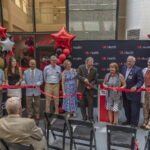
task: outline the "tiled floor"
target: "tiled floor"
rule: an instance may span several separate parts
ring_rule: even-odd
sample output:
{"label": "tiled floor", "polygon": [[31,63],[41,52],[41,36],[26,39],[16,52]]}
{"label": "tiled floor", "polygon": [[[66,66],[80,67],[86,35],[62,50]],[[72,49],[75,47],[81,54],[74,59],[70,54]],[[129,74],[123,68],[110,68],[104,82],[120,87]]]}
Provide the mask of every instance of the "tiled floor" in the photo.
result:
{"label": "tiled floor", "polygon": [[[107,123],[98,122],[97,121],[94,125],[96,129],[96,134],[97,146],[97,150],[107,150],[107,144],[106,127]],[[142,129],[139,127],[137,129],[137,140],[139,140],[139,146],[140,150],[144,150],[145,142],[145,137],[148,133],[149,132]],[[121,110],[119,118],[119,122],[123,122],[125,119],[123,110],[122,112]],[[55,146],[57,143],[57,145],[61,145],[61,141],[60,138],[57,140],[55,142],[51,135],[50,142],[54,142]],[[143,121],[142,109],[141,108],[141,112],[139,126],[141,125]],[[66,146],[65,150],[69,150],[70,149],[69,146],[69,140],[66,140]],[[43,120],[40,120],[39,123],[39,127],[40,125],[43,129],[44,127]],[[77,116],[78,116],[77,119],[81,119],[80,109],[79,111],[78,109]],[[86,150],[89,148],[85,147],[78,147],[78,150]],[[95,118],[97,118],[97,109],[94,109]],[[124,150],[120,148],[118,149],[115,150]]]}

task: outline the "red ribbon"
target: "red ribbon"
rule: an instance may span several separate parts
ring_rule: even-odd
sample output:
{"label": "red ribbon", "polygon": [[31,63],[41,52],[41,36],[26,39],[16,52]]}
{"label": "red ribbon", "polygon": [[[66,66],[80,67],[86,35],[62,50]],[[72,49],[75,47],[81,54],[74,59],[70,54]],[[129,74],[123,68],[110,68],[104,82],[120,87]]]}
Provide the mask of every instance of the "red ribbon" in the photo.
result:
{"label": "red ribbon", "polygon": [[26,86],[14,85],[0,85],[0,88],[7,88],[5,89],[10,88],[36,88],[36,86],[29,86],[31,85]]}
{"label": "red ribbon", "polygon": [[140,150],[139,147],[139,140],[136,140],[135,143],[136,150]]}
{"label": "red ribbon", "polygon": [[43,91],[38,87],[36,87],[40,92],[48,96],[50,96],[54,98],[64,98],[71,97],[78,94],[79,95],[83,95],[79,92],[76,92],[70,95],[60,96],[58,97],[51,94],[49,94]]}
{"label": "red ribbon", "polygon": [[[120,88],[114,87],[110,87],[104,88],[106,87],[101,87],[101,89],[108,90],[120,91],[127,92],[134,92],[129,89]],[[135,92],[139,92],[146,91],[150,91],[150,88],[141,88],[134,91]]]}
{"label": "red ribbon", "polygon": [[10,86],[6,85],[0,85],[0,88],[36,88],[37,89],[42,93],[48,96],[50,96],[54,98],[64,98],[71,97],[78,94],[81,98],[82,97],[82,93],[78,92],[76,92],[70,95],[60,96],[58,97],[51,94],[49,94],[41,90],[39,87],[35,86],[29,86],[31,85],[26,86],[14,85],[8,85]]}

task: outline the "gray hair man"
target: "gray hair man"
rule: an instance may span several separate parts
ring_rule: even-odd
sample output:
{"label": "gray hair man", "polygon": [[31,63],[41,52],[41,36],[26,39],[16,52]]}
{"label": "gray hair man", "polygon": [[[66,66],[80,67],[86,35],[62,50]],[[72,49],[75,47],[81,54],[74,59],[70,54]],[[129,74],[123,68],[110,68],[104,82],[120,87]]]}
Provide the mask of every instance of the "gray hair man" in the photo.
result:
{"label": "gray hair man", "polygon": [[133,127],[137,127],[138,125],[139,120],[140,106],[141,93],[139,92],[134,92],[137,89],[141,88],[141,85],[142,87],[144,81],[143,77],[142,70],[141,68],[135,65],[136,60],[134,56],[128,56],[126,65],[122,67],[122,73],[125,78],[126,82],[126,88],[131,90],[132,92],[123,92],[123,103],[125,111],[125,113],[127,120],[122,124],[126,125],[130,124],[132,128]]}
{"label": "gray hair man", "polygon": [[[51,64],[46,66],[44,69],[44,80],[46,84],[45,85],[45,92],[49,94],[51,94],[58,97],[59,95],[59,84],[61,77],[61,68],[57,65],[56,64],[57,60],[56,55],[55,57],[54,55],[50,57],[50,60]],[[50,112],[50,105],[52,97],[47,95],[45,95],[46,99],[46,106],[45,110],[46,112]],[[59,107],[59,100],[58,98],[54,98],[55,110],[55,114],[58,114],[59,112],[58,105]]]}
{"label": "gray hair man", "polygon": [[97,69],[93,66],[94,62],[94,59],[92,57],[88,57],[87,59],[86,57],[85,64],[79,66],[78,69],[77,75],[79,80],[78,91],[82,93],[83,98],[80,102],[80,107],[83,119],[83,120],[87,120],[86,105],[86,100],[87,98],[88,108],[88,118],[91,122],[95,121],[93,119],[93,102],[94,88],[93,88],[95,83],[96,85],[97,83]]}
{"label": "gray hair man", "polygon": [[[46,140],[41,129],[42,128],[37,127],[34,120],[33,119],[25,118],[21,118],[19,114],[20,114],[21,106],[21,101],[16,97],[12,97],[8,99],[6,103],[6,109],[8,113],[8,116],[0,119],[0,138],[1,138],[6,141],[12,143],[28,144],[32,144],[34,148],[34,150],[43,150],[45,147],[45,150],[47,150],[47,145]],[[3,147],[1,143],[1,149],[3,150],[5,149],[4,146]]]}

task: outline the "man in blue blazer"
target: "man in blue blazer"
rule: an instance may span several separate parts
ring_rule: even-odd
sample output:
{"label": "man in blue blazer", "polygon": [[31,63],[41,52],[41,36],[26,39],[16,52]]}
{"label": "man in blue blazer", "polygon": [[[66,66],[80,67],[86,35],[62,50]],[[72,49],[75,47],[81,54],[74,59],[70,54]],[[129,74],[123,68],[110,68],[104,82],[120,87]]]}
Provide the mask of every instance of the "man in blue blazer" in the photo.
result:
{"label": "man in blue blazer", "polygon": [[[42,85],[43,81],[42,71],[36,68],[36,61],[35,59],[31,59],[29,62],[29,64],[30,68],[25,71],[24,72],[23,77],[22,86],[27,85],[31,85],[40,87]],[[36,114],[35,116],[38,121],[40,118],[40,98],[41,92],[35,88],[27,88],[26,91],[26,100],[27,110],[28,118],[30,118],[33,116],[32,103],[34,97],[34,101]]]}
{"label": "man in blue blazer", "polygon": [[127,121],[122,124],[126,125],[130,124],[132,128],[138,126],[139,119],[140,107],[140,103],[141,93],[139,92],[134,92],[135,90],[141,88],[141,85],[142,87],[144,81],[143,77],[142,70],[141,68],[136,66],[135,64],[136,60],[135,57],[131,56],[128,56],[127,60],[127,64],[122,68],[122,73],[125,78],[127,86],[126,88],[129,89],[131,89],[132,92],[124,92],[123,95],[123,103],[125,111],[125,116],[126,114]]}

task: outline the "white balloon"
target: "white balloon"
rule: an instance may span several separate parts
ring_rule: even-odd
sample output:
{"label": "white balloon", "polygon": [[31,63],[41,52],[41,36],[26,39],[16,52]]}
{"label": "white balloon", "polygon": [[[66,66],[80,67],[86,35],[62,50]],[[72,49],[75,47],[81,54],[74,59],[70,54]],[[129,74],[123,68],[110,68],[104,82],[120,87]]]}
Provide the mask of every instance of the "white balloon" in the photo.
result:
{"label": "white balloon", "polygon": [[2,44],[2,52],[5,51],[12,51],[12,48],[15,43],[13,42],[8,38],[3,41],[0,41],[0,44]]}

